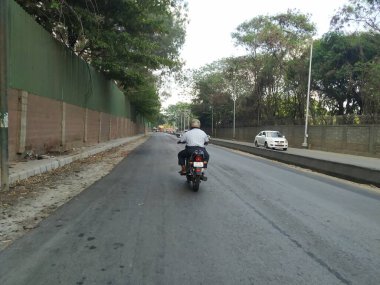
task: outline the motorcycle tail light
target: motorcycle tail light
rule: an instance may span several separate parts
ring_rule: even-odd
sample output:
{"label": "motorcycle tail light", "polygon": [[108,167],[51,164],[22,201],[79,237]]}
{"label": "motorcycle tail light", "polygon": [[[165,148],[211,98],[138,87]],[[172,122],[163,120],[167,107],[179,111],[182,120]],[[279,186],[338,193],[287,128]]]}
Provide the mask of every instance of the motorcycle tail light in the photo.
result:
{"label": "motorcycle tail light", "polygon": [[200,156],[195,156],[195,157],[194,161],[199,162],[203,162],[203,158]]}

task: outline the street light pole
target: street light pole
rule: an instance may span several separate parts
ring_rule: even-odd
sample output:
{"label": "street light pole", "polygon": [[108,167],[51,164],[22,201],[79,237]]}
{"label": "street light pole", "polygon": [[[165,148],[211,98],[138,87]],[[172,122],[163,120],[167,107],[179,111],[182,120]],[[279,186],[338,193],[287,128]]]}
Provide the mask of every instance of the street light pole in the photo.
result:
{"label": "street light pole", "polygon": [[183,131],[185,131],[186,121],[186,114],[184,111],[183,116]]}
{"label": "street light pole", "polygon": [[190,127],[190,117],[191,113],[189,110],[187,114],[188,114],[187,128],[189,131]]}
{"label": "street light pole", "polygon": [[233,100],[234,104],[233,117],[233,138],[235,141],[236,136],[235,135],[235,120],[236,104],[236,98],[234,95]]}
{"label": "street light pole", "polygon": [[309,71],[308,80],[308,85],[307,98],[306,107],[305,126],[304,137],[304,141],[301,146],[307,148],[308,146],[308,141],[307,143],[308,135],[308,125],[309,109],[310,93],[311,75],[312,58],[313,46],[313,42],[311,42],[310,49]]}
{"label": "street light pole", "polygon": [[8,0],[1,0],[0,3],[0,140],[1,180],[1,188],[4,192],[9,190],[9,176],[8,153],[8,98],[7,94],[8,88],[8,75],[7,77],[8,69],[7,61],[8,39],[8,18],[9,4]]}
{"label": "street light pole", "polygon": [[214,132],[213,125],[214,127],[213,118],[213,106],[211,106],[212,120],[212,125],[211,132],[212,130],[211,135],[212,136],[214,136]]}

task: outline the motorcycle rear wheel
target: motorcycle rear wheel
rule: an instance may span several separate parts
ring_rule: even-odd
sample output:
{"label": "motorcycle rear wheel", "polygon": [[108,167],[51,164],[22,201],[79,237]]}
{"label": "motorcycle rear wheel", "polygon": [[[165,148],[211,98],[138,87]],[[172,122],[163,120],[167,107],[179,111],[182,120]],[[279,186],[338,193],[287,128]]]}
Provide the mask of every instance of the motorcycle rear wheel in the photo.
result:
{"label": "motorcycle rear wheel", "polygon": [[193,178],[193,181],[192,188],[194,192],[197,192],[199,189],[200,181],[200,177],[201,176],[197,175]]}

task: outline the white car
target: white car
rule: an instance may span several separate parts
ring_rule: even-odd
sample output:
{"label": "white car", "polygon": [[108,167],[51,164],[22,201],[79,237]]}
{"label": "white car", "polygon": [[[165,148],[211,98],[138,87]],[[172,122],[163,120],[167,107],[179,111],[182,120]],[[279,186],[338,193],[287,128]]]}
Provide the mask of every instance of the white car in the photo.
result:
{"label": "white car", "polygon": [[278,149],[287,150],[288,146],[288,142],[286,138],[280,132],[267,130],[268,131],[261,131],[255,138],[254,143],[256,147],[263,146],[266,148]]}

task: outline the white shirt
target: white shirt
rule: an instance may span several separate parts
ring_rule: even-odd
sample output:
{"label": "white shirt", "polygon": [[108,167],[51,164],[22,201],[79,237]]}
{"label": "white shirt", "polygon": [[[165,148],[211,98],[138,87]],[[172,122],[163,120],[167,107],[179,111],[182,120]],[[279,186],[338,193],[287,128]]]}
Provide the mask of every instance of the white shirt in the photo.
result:
{"label": "white shirt", "polygon": [[195,146],[204,147],[205,142],[207,142],[209,141],[208,137],[206,133],[200,129],[196,128],[194,128],[189,131],[183,134],[183,135],[180,140],[182,142],[186,142],[187,146]]}

